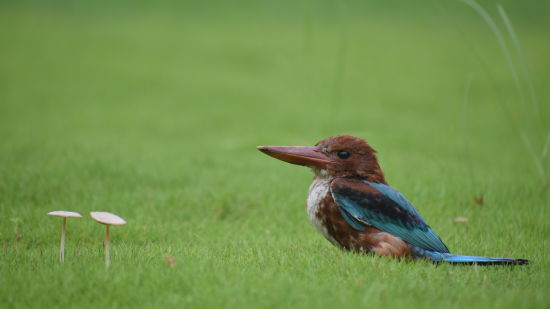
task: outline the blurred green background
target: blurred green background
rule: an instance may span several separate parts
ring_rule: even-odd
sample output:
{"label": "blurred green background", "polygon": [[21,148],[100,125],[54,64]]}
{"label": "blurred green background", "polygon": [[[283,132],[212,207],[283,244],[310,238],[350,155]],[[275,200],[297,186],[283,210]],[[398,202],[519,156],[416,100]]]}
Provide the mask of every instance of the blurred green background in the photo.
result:
{"label": "blurred green background", "polygon": [[[216,306],[280,307],[295,306],[462,306],[548,307],[548,225],[550,57],[550,3],[546,1],[304,1],[0,1],[0,236],[3,251],[0,261],[0,302],[10,307],[65,306],[93,307]],[[377,151],[388,182],[406,195],[456,253],[530,258],[536,263],[513,271],[508,268],[457,268],[391,261],[340,252],[323,239],[308,225],[304,205],[311,174],[303,168],[287,165],[259,154],[254,146],[266,144],[309,145],[337,133],[364,137]],[[89,219],[70,221],[66,264],[57,264],[58,221],[44,214],[58,208],[86,213],[99,209],[118,213],[130,223],[113,231],[113,265],[108,273],[102,267],[101,228]],[[454,216],[467,216],[470,221],[462,226],[452,222]],[[164,261],[168,255],[178,261],[174,268]]]}

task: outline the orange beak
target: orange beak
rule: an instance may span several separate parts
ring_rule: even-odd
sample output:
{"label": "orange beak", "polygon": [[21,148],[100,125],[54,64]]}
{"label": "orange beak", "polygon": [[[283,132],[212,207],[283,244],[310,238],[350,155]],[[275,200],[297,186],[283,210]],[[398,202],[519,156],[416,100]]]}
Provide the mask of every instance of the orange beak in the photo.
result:
{"label": "orange beak", "polygon": [[330,158],[320,151],[319,147],[309,146],[258,146],[257,149],[266,154],[277,159],[293,164],[311,167],[324,168],[331,162]]}

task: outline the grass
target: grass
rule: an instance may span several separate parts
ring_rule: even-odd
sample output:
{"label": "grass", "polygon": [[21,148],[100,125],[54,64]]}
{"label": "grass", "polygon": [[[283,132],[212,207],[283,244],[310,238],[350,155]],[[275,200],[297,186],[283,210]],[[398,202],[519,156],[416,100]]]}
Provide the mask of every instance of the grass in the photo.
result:
{"label": "grass", "polygon": [[[55,8],[37,4],[0,4],[0,244],[0,304],[7,308],[38,307],[425,307],[549,307],[549,195],[518,133],[518,126],[530,124],[524,120],[515,85],[497,41],[476,13],[460,3],[431,6],[409,15],[390,10],[343,6],[334,11],[310,2],[293,8],[295,15],[256,6],[249,11],[192,14],[184,10],[131,10],[71,7]],[[346,133],[366,138],[376,149],[389,182],[409,198],[454,253],[525,258],[534,262],[526,267],[459,267],[383,259],[338,251],[308,226],[304,205],[311,174],[304,168],[284,164],[258,153],[254,146],[264,144],[309,145],[327,136]],[[542,124],[548,133],[549,62],[548,18],[529,18],[513,10],[505,11],[519,37],[539,103]],[[112,268],[105,270],[101,245],[104,229],[87,217],[94,210],[114,212],[129,221],[126,226],[112,228]],[[58,263],[60,221],[45,214],[60,209],[79,211],[87,218],[68,220],[65,265]],[[543,130],[529,130],[531,141],[547,141]],[[453,223],[457,215],[469,218],[468,223]],[[473,201],[482,196],[482,206]]]}

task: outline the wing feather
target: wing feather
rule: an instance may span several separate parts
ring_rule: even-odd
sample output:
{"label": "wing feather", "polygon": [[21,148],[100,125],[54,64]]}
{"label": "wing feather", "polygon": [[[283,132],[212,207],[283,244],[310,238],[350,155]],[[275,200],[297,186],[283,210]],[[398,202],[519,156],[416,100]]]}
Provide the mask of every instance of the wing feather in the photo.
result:
{"label": "wing feather", "polygon": [[364,230],[363,224],[368,224],[398,237],[410,244],[427,250],[448,253],[448,249],[442,241],[425,221],[411,203],[400,193],[388,185],[356,180],[340,178],[331,182],[331,192],[336,203],[345,220],[356,230]]}

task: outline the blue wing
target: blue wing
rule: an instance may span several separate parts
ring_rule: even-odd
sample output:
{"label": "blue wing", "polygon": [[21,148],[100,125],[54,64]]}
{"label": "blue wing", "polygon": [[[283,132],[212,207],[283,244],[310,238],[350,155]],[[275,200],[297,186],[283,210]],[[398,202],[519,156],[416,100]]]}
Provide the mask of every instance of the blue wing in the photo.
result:
{"label": "blue wing", "polygon": [[364,230],[364,225],[371,225],[376,228],[401,238],[408,243],[426,250],[448,253],[448,249],[442,241],[426,223],[411,203],[400,193],[389,186],[384,184],[342,178],[334,180],[331,184],[331,191],[334,199],[344,219],[356,230]]}

